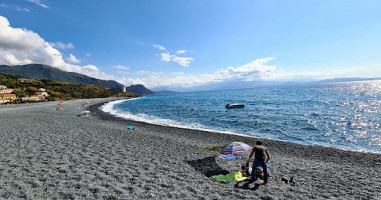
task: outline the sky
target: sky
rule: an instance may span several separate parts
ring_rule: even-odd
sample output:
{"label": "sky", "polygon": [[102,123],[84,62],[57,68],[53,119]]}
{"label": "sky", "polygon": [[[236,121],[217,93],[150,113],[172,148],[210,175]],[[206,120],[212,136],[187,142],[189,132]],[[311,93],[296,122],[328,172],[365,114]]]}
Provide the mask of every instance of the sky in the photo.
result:
{"label": "sky", "polygon": [[151,89],[199,87],[208,84],[242,81],[295,81],[316,80],[345,77],[357,77],[372,78],[381,77],[381,1],[377,0],[308,0],[271,0],[267,1],[247,0],[163,0],[159,1],[153,0],[91,0],[0,0],[0,64],[15,65],[34,63],[46,64],[60,69],[84,74],[92,77],[109,80],[115,80],[125,85],[142,84]]}

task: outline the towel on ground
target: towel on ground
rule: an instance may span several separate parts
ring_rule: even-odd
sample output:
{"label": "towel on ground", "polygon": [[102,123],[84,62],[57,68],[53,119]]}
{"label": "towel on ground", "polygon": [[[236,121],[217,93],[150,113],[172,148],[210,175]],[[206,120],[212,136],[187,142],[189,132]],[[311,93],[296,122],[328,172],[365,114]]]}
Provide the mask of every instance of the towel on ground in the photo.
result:
{"label": "towel on ground", "polygon": [[219,158],[228,160],[233,159],[239,158],[243,156],[242,155],[228,154],[226,155],[220,155]]}
{"label": "towel on ground", "polygon": [[248,177],[243,177],[242,173],[240,172],[233,172],[231,173],[230,173],[226,175],[220,175],[212,176],[212,178],[213,178],[220,182],[231,182],[240,181],[245,179]]}

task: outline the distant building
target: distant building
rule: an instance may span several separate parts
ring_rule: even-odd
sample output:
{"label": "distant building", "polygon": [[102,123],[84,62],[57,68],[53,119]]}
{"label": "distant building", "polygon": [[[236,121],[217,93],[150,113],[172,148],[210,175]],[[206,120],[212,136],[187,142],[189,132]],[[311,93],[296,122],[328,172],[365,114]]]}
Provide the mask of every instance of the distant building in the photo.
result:
{"label": "distant building", "polygon": [[39,91],[44,92],[47,90],[44,88],[39,88]]}
{"label": "distant building", "polygon": [[23,97],[20,99],[23,101],[40,101],[44,99],[44,98],[43,96],[35,95],[29,95],[31,96]]}
{"label": "distant building", "polygon": [[18,81],[22,83],[34,83],[35,81],[35,79],[31,79],[19,78]]}
{"label": "distant building", "polygon": [[5,103],[12,102],[15,98],[16,100],[16,95],[14,94],[0,94],[0,103]]}
{"label": "distant building", "polygon": [[11,89],[5,88],[7,89],[2,89],[0,90],[0,94],[9,94],[13,92],[13,89]]}
{"label": "distant building", "polygon": [[36,92],[35,95],[38,95],[40,97],[47,97],[48,95],[48,93],[46,92]]}
{"label": "distant building", "polygon": [[4,85],[0,85],[0,94],[9,94],[13,92],[13,89],[9,89],[5,86]]}
{"label": "distant building", "polygon": [[126,90],[126,86],[123,86],[122,91],[124,93],[128,92]]}

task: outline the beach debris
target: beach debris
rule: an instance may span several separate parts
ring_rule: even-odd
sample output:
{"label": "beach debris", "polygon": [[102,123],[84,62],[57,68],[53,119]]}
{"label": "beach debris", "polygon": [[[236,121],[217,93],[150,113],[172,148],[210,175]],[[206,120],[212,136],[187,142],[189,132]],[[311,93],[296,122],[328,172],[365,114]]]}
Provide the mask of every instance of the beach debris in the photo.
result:
{"label": "beach debris", "polygon": [[91,112],[86,110],[81,112],[76,116],[89,116],[91,115],[87,115]]}
{"label": "beach debris", "polygon": [[132,126],[131,126],[126,127],[130,130],[134,130],[135,128]]}
{"label": "beach debris", "polygon": [[289,178],[287,176],[283,176],[281,179],[281,181],[285,182],[286,185],[289,181]]}
{"label": "beach debris", "polygon": [[234,142],[230,144],[227,147],[222,150],[221,154],[230,154],[242,152],[248,151],[252,149],[252,147],[242,142]]}
{"label": "beach debris", "polygon": [[294,185],[295,183],[296,185],[296,181],[294,177],[292,176],[291,175],[290,182],[290,183]]}
{"label": "beach debris", "polygon": [[55,110],[59,110],[62,111],[64,109],[62,108],[58,108]]}
{"label": "beach debris", "polygon": [[219,145],[221,146],[216,146],[204,147],[200,147],[196,146],[196,148],[197,148],[204,151],[217,151],[221,152],[222,150],[228,146],[229,145]]}

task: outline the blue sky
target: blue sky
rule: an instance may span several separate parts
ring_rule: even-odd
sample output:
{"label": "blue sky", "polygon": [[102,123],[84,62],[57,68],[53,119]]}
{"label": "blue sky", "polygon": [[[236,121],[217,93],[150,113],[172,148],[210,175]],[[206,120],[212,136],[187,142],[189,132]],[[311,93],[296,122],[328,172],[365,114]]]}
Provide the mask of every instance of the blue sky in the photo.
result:
{"label": "blue sky", "polygon": [[41,63],[103,79],[113,79],[127,85],[141,83],[151,88],[170,87],[186,87],[230,81],[285,80],[304,80],[340,77],[381,77],[381,1],[338,1],[307,1],[303,0],[287,1],[226,1],[184,0],[160,1],[94,0],[90,1],[80,0],[0,0],[0,13],[1,19],[0,30],[0,64],[14,64]]}

